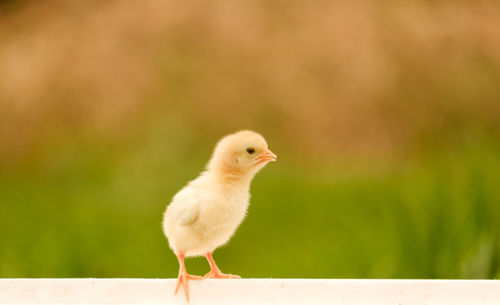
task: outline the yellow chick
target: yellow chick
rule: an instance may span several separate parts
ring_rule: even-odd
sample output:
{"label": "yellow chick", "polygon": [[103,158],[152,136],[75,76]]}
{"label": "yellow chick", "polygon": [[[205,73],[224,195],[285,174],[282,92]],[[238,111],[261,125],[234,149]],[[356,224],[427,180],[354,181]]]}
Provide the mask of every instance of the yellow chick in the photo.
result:
{"label": "yellow chick", "polygon": [[191,181],[175,195],[164,214],[163,229],[171,248],[177,257],[180,267],[175,293],[183,286],[186,298],[189,302],[188,280],[202,278],[188,274],[184,262],[185,256],[199,256],[204,255],[207,259],[211,269],[203,278],[241,278],[239,276],[222,273],[213,260],[212,253],[215,249],[228,242],[231,237],[246,215],[250,197],[249,190],[251,182],[256,173],[264,167],[269,161],[276,161],[276,155],[270,151],[264,138],[258,133],[246,130],[231,134],[221,139],[216,146],[212,157],[208,163],[205,170],[195,179]]}

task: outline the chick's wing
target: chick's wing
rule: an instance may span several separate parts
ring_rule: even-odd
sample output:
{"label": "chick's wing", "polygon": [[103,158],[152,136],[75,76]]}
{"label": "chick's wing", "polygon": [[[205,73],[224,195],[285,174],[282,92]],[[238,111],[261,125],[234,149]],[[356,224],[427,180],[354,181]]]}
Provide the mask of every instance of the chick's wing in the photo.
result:
{"label": "chick's wing", "polygon": [[194,224],[197,220],[200,212],[200,199],[198,194],[189,189],[184,189],[176,195],[174,199],[176,207],[174,217],[178,220],[181,225],[190,225]]}

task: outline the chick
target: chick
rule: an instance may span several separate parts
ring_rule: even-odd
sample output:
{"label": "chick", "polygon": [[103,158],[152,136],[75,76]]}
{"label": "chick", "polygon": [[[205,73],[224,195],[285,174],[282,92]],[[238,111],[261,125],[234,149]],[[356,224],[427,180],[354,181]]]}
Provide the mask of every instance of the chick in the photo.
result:
{"label": "chick", "polygon": [[252,179],[269,161],[276,161],[276,155],[270,151],[264,138],[256,132],[244,130],[229,135],[223,138],[217,143],[212,157],[208,163],[205,170],[195,179],[191,181],[174,196],[164,215],[163,229],[171,248],[177,257],[180,267],[175,293],[183,286],[186,298],[189,302],[188,280],[202,278],[188,274],[184,262],[186,256],[199,256],[204,255],[207,259],[211,269],[203,278],[240,278],[235,275],[222,273],[216,264],[211,253],[229,240],[246,215],[250,197],[249,190]]}

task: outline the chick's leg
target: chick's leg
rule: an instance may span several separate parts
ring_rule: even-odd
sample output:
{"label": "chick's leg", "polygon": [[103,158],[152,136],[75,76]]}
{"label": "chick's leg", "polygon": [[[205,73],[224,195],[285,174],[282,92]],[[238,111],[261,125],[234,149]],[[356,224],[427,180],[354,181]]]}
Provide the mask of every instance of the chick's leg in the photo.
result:
{"label": "chick's leg", "polygon": [[183,254],[179,254],[175,255],[177,256],[180,267],[178,279],[174,294],[178,294],[177,293],[182,283],[186,299],[189,303],[189,292],[188,281],[191,280],[196,280],[203,279],[202,277],[198,276],[191,275],[187,273],[186,268],[184,263],[185,255]]}
{"label": "chick's leg", "polygon": [[218,267],[213,259],[212,254],[211,252],[207,252],[206,255],[205,255],[209,263],[211,268],[210,272],[205,275],[204,278],[221,279],[237,279],[242,278],[239,276],[230,274],[226,274],[222,273]]}

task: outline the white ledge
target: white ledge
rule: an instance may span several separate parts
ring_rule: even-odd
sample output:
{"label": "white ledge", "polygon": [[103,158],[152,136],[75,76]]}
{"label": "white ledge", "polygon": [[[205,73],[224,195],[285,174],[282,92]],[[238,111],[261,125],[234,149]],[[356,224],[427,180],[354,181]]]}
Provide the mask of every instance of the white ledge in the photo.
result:
{"label": "white ledge", "polygon": [[[419,304],[423,305],[444,304],[479,304],[483,305],[500,304],[500,281],[494,280],[377,280],[293,279],[243,279],[239,280],[212,280],[190,281],[190,305],[205,304],[224,305],[235,304],[255,304],[259,305],[274,304],[324,304],[361,305],[365,304],[396,305]],[[184,299],[183,290],[174,296],[175,279],[0,279],[0,304],[170,304],[188,304]]]}

